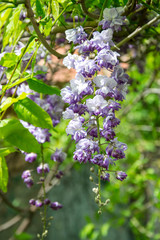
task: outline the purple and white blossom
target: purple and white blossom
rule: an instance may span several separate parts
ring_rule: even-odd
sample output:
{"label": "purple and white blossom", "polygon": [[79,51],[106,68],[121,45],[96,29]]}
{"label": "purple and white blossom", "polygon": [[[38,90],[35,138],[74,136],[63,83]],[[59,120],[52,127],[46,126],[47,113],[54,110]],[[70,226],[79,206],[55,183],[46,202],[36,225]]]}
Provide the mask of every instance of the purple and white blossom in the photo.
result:
{"label": "purple and white blossom", "polygon": [[63,149],[56,149],[56,150],[51,156],[51,160],[62,163],[65,159],[66,157],[66,153],[61,150]]}
{"label": "purple and white blossom", "polygon": [[[66,129],[67,134],[72,136],[76,143],[76,149],[73,157],[76,161],[93,164],[99,166],[101,170],[101,176],[98,176],[103,180],[110,181],[110,174],[108,173],[110,166],[115,164],[116,160],[122,159],[126,156],[124,152],[127,148],[126,144],[117,141],[115,128],[120,124],[120,120],[116,117],[116,113],[121,107],[119,102],[124,100],[127,92],[128,80],[128,76],[120,66],[118,58],[120,54],[110,49],[114,46],[113,39],[113,30],[118,31],[124,23],[125,17],[121,16],[123,12],[123,8],[112,8],[110,9],[105,9],[103,13],[104,18],[100,23],[103,29],[101,32],[96,31],[92,33],[92,36],[88,40],[83,28],[79,28],[66,31],[66,37],[68,41],[78,44],[74,49],[78,49],[79,55],[75,54],[69,54],[64,60],[64,65],[69,68],[74,68],[77,73],[76,77],[70,81],[70,85],[61,90],[61,95],[64,102],[70,105],[63,113],[63,119],[71,119]],[[103,68],[105,68],[111,72],[110,76],[104,76],[99,74],[99,71]],[[120,180],[124,179],[127,175],[120,171],[118,171],[116,177]],[[101,146],[101,138],[107,146],[105,151]]]}
{"label": "purple and white blossom", "polygon": [[41,163],[37,168],[37,172],[38,174],[42,174],[44,171],[44,173],[48,173],[50,171],[49,166],[47,163],[43,164]]}

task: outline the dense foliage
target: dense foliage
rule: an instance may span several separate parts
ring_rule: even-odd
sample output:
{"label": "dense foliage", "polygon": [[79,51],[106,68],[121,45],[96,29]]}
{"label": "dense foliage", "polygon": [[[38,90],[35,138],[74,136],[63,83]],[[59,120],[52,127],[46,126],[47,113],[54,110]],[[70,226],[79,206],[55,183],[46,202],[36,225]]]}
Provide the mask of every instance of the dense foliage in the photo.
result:
{"label": "dense foliage", "polygon": [[[54,239],[90,239],[94,240],[103,239],[160,239],[159,226],[159,216],[160,212],[159,199],[159,188],[160,130],[159,124],[160,120],[159,90],[160,32],[159,22],[160,16],[159,1],[127,0],[119,1],[83,0],[78,1],[70,0],[2,0],[0,4],[0,111],[1,115],[0,126],[0,195],[3,202],[0,224],[0,236],[4,239]],[[67,230],[67,235],[63,234],[63,230],[68,223],[61,219],[71,219],[71,231]],[[70,182],[74,182],[72,191],[69,190]],[[75,222],[80,218],[79,224],[75,227]],[[78,194],[83,196],[80,202]],[[42,217],[36,219],[36,213]],[[86,204],[84,198],[89,198]],[[81,180],[77,180],[76,173]],[[53,228],[48,227],[53,223]],[[59,193],[57,188],[62,189]]]}

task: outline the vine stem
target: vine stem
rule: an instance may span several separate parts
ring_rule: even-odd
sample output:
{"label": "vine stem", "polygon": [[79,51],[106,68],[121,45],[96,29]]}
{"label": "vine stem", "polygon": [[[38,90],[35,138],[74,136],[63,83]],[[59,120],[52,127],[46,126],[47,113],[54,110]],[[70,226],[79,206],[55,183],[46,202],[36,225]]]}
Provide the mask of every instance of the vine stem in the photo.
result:
{"label": "vine stem", "polygon": [[124,44],[126,43],[133,38],[142,31],[147,28],[158,20],[160,19],[160,15],[157,15],[157,16],[141,27],[139,27],[133,32],[120,42],[117,44],[116,45],[116,46],[111,48],[112,50],[116,50],[115,49],[120,47]]}
{"label": "vine stem", "polygon": [[[47,205],[44,204],[43,219],[43,231],[41,240],[43,240],[45,236],[46,228],[46,217],[47,209]],[[41,152],[42,166],[42,175],[43,179],[45,178],[44,167],[44,163],[45,163],[44,159],[43,148],[43,144],[41,144]],[[43,201],[46,197],[45,184],[43,180],[42,184],[43,192]]]}
{"label": "vine stem", "polygon": [[[101,211],[101,177],[100,179],[101,173],[101,169],[99,165],[98,172],[98,183],[99,197],[99,211]],[[100,130],[99,118],[100,117],[96,116],[97,128],[98,142],[98,144],[99,148],[101,144],[100,143],[100,132],[99,128]]]}
{"label": "vine stem", "polygon": [[[26,6],[28,16],[34,28],[35,32],[36,32],[38,37],[41,42],[50,53],[54,55],[58,58],[60,59],[65,57],[67,55],[63,55],[54,50],[47,42],[40,31],[37,23],[34,17],[34,13],[31,7],[30,0],[26,0],[25,4],[25,8]],[[54,22],[53,25],[56,23],[59,18],[70,5],[71,7],[71,3],[67,5],[60,14]]]}

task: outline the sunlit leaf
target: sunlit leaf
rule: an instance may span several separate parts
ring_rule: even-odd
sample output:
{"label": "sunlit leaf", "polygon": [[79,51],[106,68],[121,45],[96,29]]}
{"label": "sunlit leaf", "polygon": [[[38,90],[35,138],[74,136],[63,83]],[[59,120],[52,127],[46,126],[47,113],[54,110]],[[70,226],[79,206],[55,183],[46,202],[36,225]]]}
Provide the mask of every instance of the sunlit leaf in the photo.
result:
{"label": "sunlit leaf", "polygon": [[23,120],[32,124],[37,127],[46,128],[51,129],[49,128],[53,128],[51,117],[50,118],[49,114],[33,101],[30,99],[28,98],[24,98],[26,99],[21,100],[14,104],[14,109],[18,117]]}
{"label": "sunlit leaf", "polygon": [[26,152],[36,152],[36,153],[40,152],[40,145],[36,140],[32,134],[16,119],[6,119],[0,121],[0,137],[1,141],[2,139],[8,142],[12,145],[17,147],[20,149],[25,151]]}
{"label": "sunlit leaf", "polygon": [[27,81],[30,88],[31,89],[39,93],[48,94],[50,95],[55,94],[60,95],[60,91],[57,87],[53,87],[46,84],[42,81],[35,78],[31,78],[33,79],[28,79]]}

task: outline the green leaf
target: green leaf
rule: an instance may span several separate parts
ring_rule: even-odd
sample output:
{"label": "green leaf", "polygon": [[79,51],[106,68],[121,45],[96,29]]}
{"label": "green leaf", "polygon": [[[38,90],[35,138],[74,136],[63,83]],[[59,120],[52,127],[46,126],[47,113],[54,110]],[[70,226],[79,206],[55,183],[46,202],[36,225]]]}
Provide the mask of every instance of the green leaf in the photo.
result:
{"label": "green leaf", "polygon": [[2,57],[0,61],[0,65],[2,65],[4,67],[10,67],[14,66],[17,60],[18,60],[18,56],[14,53],[5,53],[3,57]]}
{"label": "green leaf", "polygon": [[8,80],[9,80],[11,76],[13,77],[12,78],[11,82],[12,82],[17,79],[18,79],[21,73],[21,64],[19,64],[14,73],[14,75],[12,76],[13,72],[13,71],[15,67],[15,65],[13,65],[13,66],[8,68],[5,72]]}
{"label": "green leaf", "polygon": [[59,4],[57,0],[52,0],[51,2],[52,14],[55,20],[56,18],[57,20],[57,18],[59,15]]}
{"label": "green leaf", "polygon": [[48,113],[44,110],[38,105],[35,102],[28,98],[24,98],[26,99],[21,100],[14,104],[14,109],[19,118],[34,125],[34,126],[44,128],[49,128],[47,129],[53,128],[53,126],[51,118]]}
{"label": "green leaf", "polygon": [[[3,25],[4,25],[6,21],[9,17],[11,13],[12,9],[7,9],[4,11],[3,11],[2,6],[1,4],[0,9],[0,13],[1,11],[0,16],[0,29],[1,29]],[[3,12],[1,12],[2,10]],[[6,8],[6,5],[5,6]]]}
{"label": "green leaf", "polygon": [[86,225],[85,226],[81,231],[80,234],[81,239],[85,239],[89,237],[93,232],[95,227],[93,223],[89,223]]}
{"label": "green leaf", "polygon": [[123,4],[126,5],[128,1],[129,0],[123,0]]}
{"label": "green leaf", "polygon": [[20,240],[29,240],[33,239],[33,235],[31,235],[27,233],[23,232],[24,233],[16,234],[15,233],[15,237],[14,235],[15,239]]}
{"label": "green leaf", "polygon": [[4,157],[10,154],[11,153],[16,151],[16,149],[12,147],[7,147],[5,148],[0,148],[0,157]]}
{"label": "green leaf", "polygon": [[9,97],[1,104],[0,108],[0,112],[2,112],[9,108],[13,103],[15,103],[20,100],[26,98],[27,94],[28,93],[22,93],[19,97],[15,98]]}
{"label": "green leaf", "polygon": [[4,157],[0,157],[0,188],[3,192],[7,192],[8,176],[8,168]]}
{"label": "green leaf", "polygon": [[14,9],[12,13],[12,15],[9,20],[9,22],[5,28],[4,30],[3,41],[3,50],[4,48],[7,44],[10,44],[11,45],[13,41],[13,38],[15,41],[15,36],[17,31],[19,27],[19,23],[21,23],[21,21],[19,19],[20,13],[22,9],[22,7],[24,6],[20,5]]}
{"label": "green leaf", "polygon": [[39,93],[48,94],[50,95],[55,94],[60,95],[60,91],[57,87],[53,87],[46,84],[42,81],[35,78],[31,78],[33,79],[28,79],[27,81],[30,88],[31,89]]}
{"label": "green leaf", "polygon": [[44,32],[45,36],[48,36],[50,34],[52,27],[52,20],[50,17],[50,19],[45,25]]}
{"label": "green leaf", "polygon": [[26,152],[32,152],[39,153],[40,151],[40,145],[31,133],[16,119],[6,119],[0,121],[0,139],[4,139],[8,142],[14,146],[15,146]]}
{"label": "green leaf", "polygon": [[36,12],[38,16],[44,18],[45,16],[45,12],[44,11],[40,0],[36,0]]}

